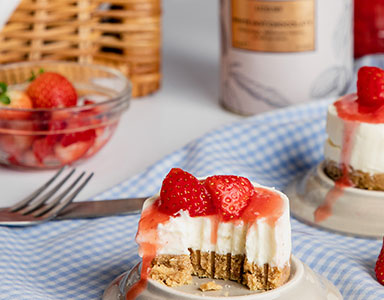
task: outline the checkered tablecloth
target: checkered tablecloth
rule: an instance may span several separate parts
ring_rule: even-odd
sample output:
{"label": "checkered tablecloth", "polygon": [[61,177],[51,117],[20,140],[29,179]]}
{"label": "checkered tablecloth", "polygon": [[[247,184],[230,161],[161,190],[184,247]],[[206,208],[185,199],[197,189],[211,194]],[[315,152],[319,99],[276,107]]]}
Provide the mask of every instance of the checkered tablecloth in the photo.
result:
{"label": "checkered tablecloth", "polygon": [[[100,299],[104,289],[116,276],[135,265],[139,260],[137,253],[137,246],[134,241],[139,216],[119,216],[90,220],[56,221],[34,227],[20,228],[0,227],[0,299],[48,300],[53,299]],[[220,128],[190,143],[181,149],[171,154],[141,173],[98,196],[99,199],[108,198],[151,195],[159,190],[163,178],[172,167],[180,167],[198,176],[205,176],[213,174],[236,174],[245,176],[259,183],[281,189],[297,175],[304,172],[322,160],[325,135],[325,120],[327,100],[303,106],[289,108],[246,119],[240,122]],[[374,267],[381,245],[381,241],[353,238],[331,233],[313,228],[292,219],[293,253],[317,272],[325,276],[338,287],[345,299],[362,300],[384,299],[384,287],[377,283],[374,276]]]}

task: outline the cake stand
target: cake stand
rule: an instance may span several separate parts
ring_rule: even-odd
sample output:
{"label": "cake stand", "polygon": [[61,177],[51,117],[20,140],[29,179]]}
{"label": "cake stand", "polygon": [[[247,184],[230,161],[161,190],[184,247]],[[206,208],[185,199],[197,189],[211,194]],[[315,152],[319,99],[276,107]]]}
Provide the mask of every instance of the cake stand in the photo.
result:
{"label": "cake stand", "polygon": [[[201,284],[213,280],[208,278],[198,278],[194,276],[192,284],[175,288],[171,288],[150,279],[145,290],[137,297],[137,300],[159,300],[163,299],[172,300],[217,300],[221,298],[228,300],[266,300],[270,299],[281,300],[338,300],[343,299],[336,287],[323,277],[313,272],[310,268],[292,255],[292,262],[291,275],[287,283],[280,287],[271,291],[257,292],[251,291],[240,284],[232,281],[224,280],[215,280],[215,283],[219,284],[224,288],[219,291],[209,291],[203,292],[198,289]],[[125,300],[126,291],[135,283],[140,279],[140,264],[137,264],[132,270],[121,275],[110,284],[105,291],[102,300]]]}
{"label": "cake stand", "polygon": [[[287,186],[284,191],[290,200],[290,207],[292,215],[298,219],[311,225],[352,236],[368,238],[382,238],[384,233],[384,224],[383,220],[384,216],[384,192],[378,191],[372,191],[349,187],[341,189],[335,186],[334,181],[329,178],[324,172],[323,163],[321,163],[302,176],[297,178]],[[328,211],[327,217],[319,219],[314,217],[324,206]],[[329,193],[334,193],[333,201],[326,201],[326,198]]]}

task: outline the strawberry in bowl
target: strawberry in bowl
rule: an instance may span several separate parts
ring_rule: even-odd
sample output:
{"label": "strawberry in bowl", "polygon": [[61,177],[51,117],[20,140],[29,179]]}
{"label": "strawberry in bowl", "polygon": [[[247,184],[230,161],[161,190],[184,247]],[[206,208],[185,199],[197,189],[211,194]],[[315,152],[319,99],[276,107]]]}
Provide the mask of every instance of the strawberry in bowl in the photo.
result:
{"label": "strawberry in bowl", "polygon": [[53,72],[42,72],[39,76],[33,79],[26,92],[32,101],[34,108],[60,108],[67,107],[76,106],[78,97],[75,89],[71,82],[65,77],[57,73]]}
{"label": "strawberry in bowl", "polygon": [[[27,93],[22,91],[16,90],[10,90],[5,82],[0,82],[0,108],[23,109],[29,109],[33,108],[33,104],[30,98]],[[28,117],[28,113],[24,112],[16,112],[12,110],[2,110],[0,113],[0,120],[13,119],[22,119]]]}
{"label": "strawberry in bowl", "polygon": [[[114,133],[123,112],[128,108],[131,90],[129,82],[124,75],[117,71],[106,67],[68,62],[33,62],[4,65],[0,69],[0,163],[4,165],[31,168],[54,168],[81,161],[95,154],[104,146]],[[31,74],[39,74],[31,79]]]}

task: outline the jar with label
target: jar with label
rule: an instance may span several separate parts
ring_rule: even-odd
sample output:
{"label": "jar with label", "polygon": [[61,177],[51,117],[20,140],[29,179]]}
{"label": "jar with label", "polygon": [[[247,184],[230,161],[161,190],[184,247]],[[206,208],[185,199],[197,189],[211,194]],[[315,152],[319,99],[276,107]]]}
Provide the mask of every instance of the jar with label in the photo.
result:
{"label": "jar with label", "polygon": [[221,0],[220,4],[221,24],[221,86],[220,99],[223,106],[230,110],[243,115],[252,115],[273,109],[314,100],[337,96],[345,93],[353,74],[353,0],[291,0],[287,1],[275,0]]}

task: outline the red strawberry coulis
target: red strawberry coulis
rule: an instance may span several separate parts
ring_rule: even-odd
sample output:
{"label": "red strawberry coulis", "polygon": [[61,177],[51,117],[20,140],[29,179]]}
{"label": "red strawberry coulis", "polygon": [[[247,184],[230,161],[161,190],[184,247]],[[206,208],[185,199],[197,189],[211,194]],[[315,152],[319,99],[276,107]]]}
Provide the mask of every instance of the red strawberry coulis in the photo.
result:
{"label": "red strawberry coulis", "polygon": [[242,215],[242,220],[246,223],[254,223],[257,219],[261,218],[265,218],[272,227],[282,214],[283,212],[283,201],[281,197],[275,192],[264,188],[258,187],[254,188],[255,193],[247,207],[244,211]]}
{"label": "red strawberry coulis", "polygon": [[315,210],[314,216],[315,222],[322,222],[329,218],[332,214],[332,208],[334,204],[343,194],[346,187],[352,187],[353,184],[349,178],[349,172],[352,150],[357,129],[362,122],[375,124],[384,123],[384,71],[375,67],[363,67],[358,71],[357,93],[346,95],[334,103],[338,116],[344,120],[343,136],[340,163],[342,174],[341,178],[335,182],[334,186],[326,195],[324,203]]}
{"label": "red strawberry coulis", "polygon": [[[260,187],[255,187],[244,189],[240,192],[236,189],[246,181],[250,182],[246,178],[237,176],[230,176],[232,182],[237,182],[229,189],[225,191],[231,193],[242,199],[247,196],[240,194],[244,192],[249,194],[249,198],[246,206],[241,209],[241,213],[236,212],[232,217],[228,217],[218,206],[220,194],[212,185],[208,192],[204,189],[200,190],[206,197],[200,198],[196,191],[196,182],[194,176],[180,169],[172,169],[163,182],[162,190],[155,202],[144,210],[140,219],[136,238],[139,244],[139,249],[143,260],[142,264],[141,279],[126,293],[126,300],[134,300],[146,287],[149,274],[151,270],[151,263],[160,248],[158,233],[157,229],[159,224],[165,224],[171,219],[179,216],[174,205],[179,198],[180,210],[192,211],[191,217],[205,216],[211,218],[211,242],[215,244],[217,241],[217,233],[220,222],[229,222],[238,223],[242,221],[245,223],[253,223],[258,219],[265,218],[270,225],[273,225],[283,213],[283,199],[276,192]],[[207,206],[209,209],[202,207],[197,209],[196,205],[185,205],[189,202],[184,195],[191,194],[199,199],[204,199],[204,202],[199,201],[199,205]],[[202,186],[208,182],[212,183],[212,178],[214,182],[220,181],[221,185],[229,176],[219,175],[198,181]],[[168,192],[172,189],[178,196],[174,197]],[[188,188],[192,188],[195,192],[188,192]],[[173,179],[183,177],[182,181]],[[146,242],[140,242],[140,240],[151,241],[150,243]],[[224,211],[228,212],[227,208],[224,204]],[[168,200],[162,199],[163,194]],[[163,209],[168,206],[170,210]],[[169,206],[168,201],[173,205]],[[221,186],[219,190],[224,190]],[[182,186],[179,182],[183,182]]]}
{"label": "red strawberry coulis", "polygon": [[152,241],[151,243],[139,243],[139,252],[142,253],[142,266],[141,277],[139,281],[133,285],[131,289],[127,292],[126,297],[127,300],[133,300],[146,288],[147,284],[148,276],[150,272],[151,264],[152,260],[155,258],[158,248],[159,248],[157,228],[158,224],[163,224],[169,221],[172,215],[164,213],[159,210],[158,205],[152,205],[143,211],[140,221],[139,220],[138,232],[141,235],[145,236],[146,239]]}
{"label": "red strawberry coulis", "polygon": [[336,181],[334,186],[326,195],[324,203],[316,209],[314,216],[315,218],[315,222],[320,222],[324,221],[329,218],[332,214],[332,208],[334,204],[343,194],[345,187],[349,187],[354,186],[348,176],[348,171],[350,163],[351,157],[351,151],[354,140],[356,130],[358,126],[358,122],[347,122],[343,130],[343,138],[341,156],[341,165],[342,175],[340,179]]}
{"label": "red strawberry coulis", "polygon": [[375,124],[384,123],[384,102],[380,105],[365,105],[365,103],[359,101],[358,95],[354,93],[355,94],[350,94],[343,97],[334,103],[339,117],[345,120],[353,122],[360,122],[371,123]]}

